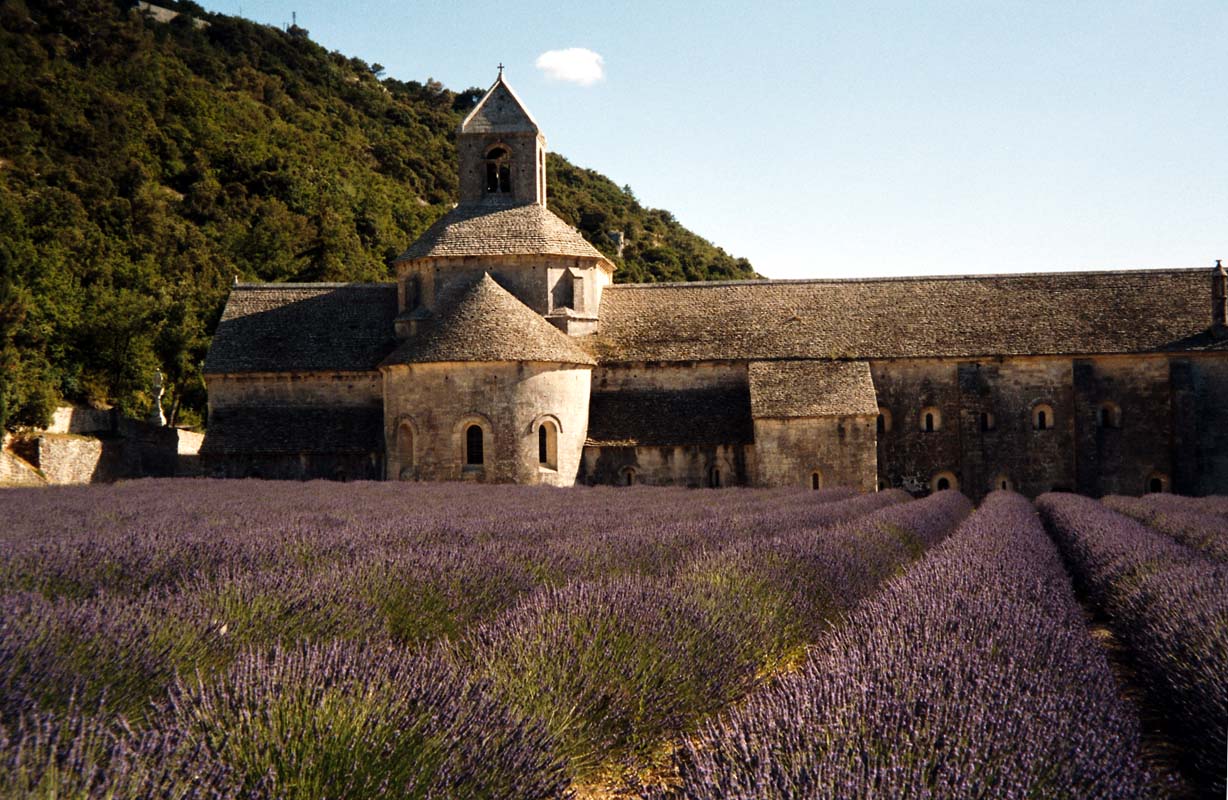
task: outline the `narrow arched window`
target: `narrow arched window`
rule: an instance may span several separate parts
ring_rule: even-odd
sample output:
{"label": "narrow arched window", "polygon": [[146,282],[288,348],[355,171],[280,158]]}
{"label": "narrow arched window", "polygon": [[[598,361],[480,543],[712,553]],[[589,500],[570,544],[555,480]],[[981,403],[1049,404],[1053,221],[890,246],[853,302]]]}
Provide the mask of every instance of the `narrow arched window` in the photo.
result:
{"label": "narrow arched window", "polygon": [[936,483],[936,490],[941,491],[946,490],[950,488],[950,482],[948,478],[944,477],[939,477]]}
{"label": "narrow arched window", "polygon": [[637,478],[636,470],[632,467],[625,467],[620,471],[621,483],[626,486],[631,486],[635,485]]}
{"label": "narrow arched window", "polygon": [[877,424],[876,429],[877,433],[881,435],[886,432],[886,428],[884,416],[880,413],[877,417]]}
{"label": "narrow arched window", "polygon": [[925,416],[925,430],[928,432],[933,432],[935,429],[935,416],[931,413],[927,413]]}
{"label": "narrow arched window", "polygon": [[1046,431],[1054,428],[1056,421],[1053,409],[1050,405],[1042,403],[1033,407],[1032,414],[1032,419],[1033,429],[1039,431]]}
{"label": "narrow arched window", "polygon": [[558,430],[554,422],[549,420],[543,420],[538,427],[538,448],[539,466],[549,469],[558,469],[558,464],[557,454],[558,450]]}
{"label": "narrow arched window", "polygon": [[713,467],[710,472],[710,479],[709,483],[711,488],[721,488],[721,470],[717,467]]}
{"label": "narrow arched window", "polygon": [[1147,484],[1147,491],[1150,493],[1156,493],[1167,492],[1169,488],[1167,476],[1160,473],[1153,473],[1149,478]]}
{"label": "narrow arched window", "polygon": [[472,424],[465,429],[465,464],[472,466],[479,466],[484,464],[484,432],[480,425]]}
{"label": "narrow arched window", "polygon": [[880,406],[878,409],[877,431],[880,435],[891,431],[892,427],[892,416],[889,409]]}
{"label": "narrow arched window", "polygon": [[923,432],[934,432],[940,430],[942,426],[942,416],[940,410],[936,407],[927,407],[921,410],[920,421],[920,427]]}
{"label": "narrow arched window", "polygon": [[982,432],[986,432],[994,430],[996,426],[996,422],[992,413],[988,412],[980,412],[980,429]]}
{"label": "narrow arched window", "polygon": [[819,490],[821,487],[821,477],[819,472],[816,471],[811,473],[810,480],[811,490]]}
{"label": "narrow arched window", "polygon": [[1013,484],[1006,474],[1000,474],[994,478],[992,488],[995,489],[1007,491],[1013,490]]}
{"label": "narrow arched window", "polygon": [[1111,402],[1105,402],[1100,405],[1097,412],[1097,422],[1101,428],[1115,429],[1120,427],[1120,407]]}

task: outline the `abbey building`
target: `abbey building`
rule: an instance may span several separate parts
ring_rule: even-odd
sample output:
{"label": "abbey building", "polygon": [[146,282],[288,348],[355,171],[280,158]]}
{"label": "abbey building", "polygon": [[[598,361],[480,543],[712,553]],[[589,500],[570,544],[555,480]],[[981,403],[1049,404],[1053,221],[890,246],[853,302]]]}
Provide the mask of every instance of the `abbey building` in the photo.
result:
{"label": "abbey building", "polygon": [[616,265],[546,208],[545,136],[501,76],[462,124],[459,134],[460,202],[398,258],[395,284],[238,284],[233,288],[206,361],[210,421],[201,454],[208,474],[237,477],[479,481],[554,485],[607,484],[902,487],[919,494],[952,486],[976,498],[1000,486],[1031,494],[1066,488],[1092,495],[1169,490],[1190,494],[1228,493],[1228,275],[1223,268],[864,280],[749,281],[642,285],[614,284]]}

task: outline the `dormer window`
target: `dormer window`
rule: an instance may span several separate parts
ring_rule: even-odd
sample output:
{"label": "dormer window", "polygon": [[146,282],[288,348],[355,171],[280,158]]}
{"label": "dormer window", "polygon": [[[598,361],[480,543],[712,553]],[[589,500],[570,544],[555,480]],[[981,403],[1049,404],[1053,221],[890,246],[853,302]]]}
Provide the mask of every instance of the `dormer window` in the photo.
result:
{"label": "dormer window", "polygon": [[496,146],[487,151],[485,158],[486,182],[486,190],[487,194],[500,193],[511,193],[510,153],[505,146]]}

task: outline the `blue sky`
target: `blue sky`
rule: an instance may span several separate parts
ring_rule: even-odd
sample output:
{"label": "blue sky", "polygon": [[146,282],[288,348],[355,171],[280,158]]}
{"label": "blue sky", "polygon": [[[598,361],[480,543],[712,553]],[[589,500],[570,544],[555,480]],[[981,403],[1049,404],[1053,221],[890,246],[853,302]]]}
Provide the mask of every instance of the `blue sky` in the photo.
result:
{"label": "blue sky", "polygon": [[[501,60],[509,81],[545,130],[550,149],[632,187],[643,204],[670,209],[684,224],[774,278],[835,277],[1205,266],[1228,253],[1228,2],[805,2],[463,2],[275,0],[205,0],[205,8],[278,25],[297,19],[323,46],[384,65],[388,75],[406,80],[438,79],[454,90],[491,84]],[[588,85],[552,79],[534,65],[543,52],[582,47],[602,56],[603,78]]]}

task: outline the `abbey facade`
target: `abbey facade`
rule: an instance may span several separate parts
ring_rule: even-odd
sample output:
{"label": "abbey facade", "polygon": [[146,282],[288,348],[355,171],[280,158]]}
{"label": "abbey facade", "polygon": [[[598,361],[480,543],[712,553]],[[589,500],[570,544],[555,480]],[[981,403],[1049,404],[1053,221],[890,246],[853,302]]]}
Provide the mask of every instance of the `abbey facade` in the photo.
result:
{"label": "abbey facade", "polygon": [[235,284],[205,363],[210,419],[201,455],[207,474],[235,477],[478,481],[557,485],[807,486],[900,487],[919,494],[952,486],[975,498],[1002,486],[1033,495],[1056,488],[1087,493],[1228,493],[1228,275],[1223,268],[863,280],[750,281],[643,285],[614,285],[615,264],[546,208],[545,137],[501,76],[463,123],[459,132],[460,202],[398,258],[395,284]]}

